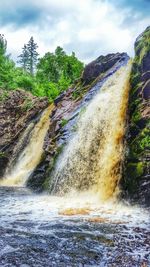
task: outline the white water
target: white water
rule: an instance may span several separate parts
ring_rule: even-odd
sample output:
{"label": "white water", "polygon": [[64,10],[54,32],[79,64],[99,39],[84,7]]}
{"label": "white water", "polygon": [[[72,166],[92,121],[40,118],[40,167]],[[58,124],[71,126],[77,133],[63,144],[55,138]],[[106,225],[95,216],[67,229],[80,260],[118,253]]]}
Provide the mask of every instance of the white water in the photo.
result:
{"label": "white water", "polygon": [[[134,206],[130,206],[117,202],[117,198],[110,199],[118,189],[117,185],[121,175],[121,164],[124,156],[123,149],[123,139],[125,128],[125,119],[128,99],[130,64],[121,69],[108,80],[103,87],[98,95],[92,100],[83,116],[79,122],[77,132],[74,138],[70,142],[59,159],[53,177],[53,192],[60,193],[69,192],[64,196],[35,195],[24,188],[12,188],[4,187],[0,188],[0,201],[1,205],[0,214],[0,224],[2,232],[0,236],[0,261],[2,257],[3,266],[39,266],[82,266],[84,260],[85,266],[113,266],[124,267],[128,266],[141,267],[145,267],[149,266],[150,260],[148,256],[149,252],[149,242],[148,238],[149,230],[149,214],[147,210]],[[19,158],[12,170],[7,172],[7,176],[1,185],[12,186],[24,185],[27,178],[39,162],[43,151],[43,144],[44,138],[49,126],[49,118],[50,110],[47,110],[36,125],[32,133],[31,139]],[[78,189],[83,189],[83,192],[77,192]]]}
{"label": "white water", "polygon": [[40,162],[43,151],[43,147],[44,139],[48,130],[50,121],[49,118],[50,113],[52,109],[50,105],[43,113],[38,123],[37,123],[32,131],[31,136],[29,142],[20,155],[15,165],[8,168],[4,177],[3,180],[0,181],[0,185],[5,186],[23,186],[28,178],[35,168],[39,163]]}
{"label": "white water", "polygon": [[74,189],[82,191],[89,189],[99,194],[100,199],[105,200],[111,197],[118,189],[117,185],[121,177],[122,165],[124,154],[124,147],[123,140],[125,132],[126,120],[126,114],[128,101],[129,87],[129,80],[131,65],[129,61],[128,65],[121,68],[106,81],[98,93],[90,103],[78,123],[78,127],[74,137],[69,142],[63,153],[59,158],[55,169],[50,180],[52,179],[51,191],[55,194],[63,195],[64,193],[69,192]]}

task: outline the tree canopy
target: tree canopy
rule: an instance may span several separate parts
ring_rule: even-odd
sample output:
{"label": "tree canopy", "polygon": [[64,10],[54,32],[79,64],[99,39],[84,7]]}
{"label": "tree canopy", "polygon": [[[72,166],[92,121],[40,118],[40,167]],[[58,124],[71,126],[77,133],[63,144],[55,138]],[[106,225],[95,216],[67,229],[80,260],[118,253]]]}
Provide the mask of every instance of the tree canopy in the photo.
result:
{"label": "tree canopy", "polygon": [[76,56],[73,51],[71,55],[67,55],[65,51],[59,45],[56,49],[54,53],[48,51],[42,58],[38,58],[39,55],[37,51],[38,47],[32,36],[28,43],[24,45],[22,49],[22,53],[18,57],[18,61],[19,67],[15,64],[9,55],[7,55],[7,42],[4,35],[0,35],[0,87],[6,90],[14,90],[18,88],[21,88],[28,91],[37,96],[47,96],[51,102],[63,91],[67,89],[74,81],[80,77],[83,70],[83,64]]}

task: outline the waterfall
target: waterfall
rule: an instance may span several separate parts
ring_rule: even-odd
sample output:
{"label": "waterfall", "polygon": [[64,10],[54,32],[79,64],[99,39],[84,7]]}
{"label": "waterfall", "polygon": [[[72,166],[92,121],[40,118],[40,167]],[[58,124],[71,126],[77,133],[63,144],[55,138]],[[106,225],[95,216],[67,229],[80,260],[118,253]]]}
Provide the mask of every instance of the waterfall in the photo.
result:
{"label": "waterfall", "polygon": [[[39,121],[38,122],[34,127],[31,133],[29,141],[27,145],[23,150],[17,160],[14,166],[10,166],[6,171],[6,173],[3,179],[3,180],[0,181],[0,185],[5,186],[23,186],[26,182],[27,179],[34,170],[35,168],[39,163],[40,162],[43,151],[43,147],[44,139],[48,130],[49,126],[49,116],[51,112],[52,108],[50,105],[42,114]],[[30,124],[25,131],[29,132],[28,131],[31,126]]]}
{"label": "waterfall", "polygon": [[91,190],[99,195],[102,200],[105,200],[111,197],[118,189],[117,185],[121,176],[122,167],[122,163],[124,155],[124,148],[123,139],[125,131],[126,119],[126,114],[128,102],[129,86],[129,79],[131,68],[131,64],[129,61],[127,65],[122,67],[108,79],[100,89],[98,93],[89,104],[77,123],[77,131],[64,149],[63,153],[59,157],[55,168],[50,178],[50,193],[55,194],[62,195],[73,190],[78,191]]}

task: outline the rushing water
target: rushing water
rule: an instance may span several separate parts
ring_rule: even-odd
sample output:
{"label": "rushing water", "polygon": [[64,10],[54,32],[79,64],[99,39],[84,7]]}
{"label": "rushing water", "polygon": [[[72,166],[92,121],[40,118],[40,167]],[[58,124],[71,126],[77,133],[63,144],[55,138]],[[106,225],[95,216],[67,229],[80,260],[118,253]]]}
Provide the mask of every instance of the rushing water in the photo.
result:
{"label": "rushing water", "polygon": [[69,197],[63,198],[44,195],[34,195],[29,191],[24,188],[14,187],[0,187],[0,201],[1,205],[0,212],[0,267],[37,267],[52,266],[63,267],[84,266],[133,267],[150,266],[150,242],[149,215],[147,210],[143,210],[137,207],[131,207],[115,203],[100,204],[97,196],[87,193],[74,195],[74,197]]}
{"label": "rushing water", "polygon": [[128,62],[128,64],[122,67],[107,80],[100,89],[96,96],[92,99],[84,112],[78,122],[76,131],[73,137],[69,141],[67,145],[64,149],[63,156],[61,153],[54,170],[50,177],[50,193],[61,195],[73,189],[81,190],[92,189],[96,192],[99,192],[99,197],[106,200],[111,197],[118,189],[117,185],[121,177],[122,163],[124,156],[124,148],[123,139],[125,131],[126,121],[126,114],[128,102],[129,88],[129,80],[131,68],[131,62]]}
{"label": "rushing water", "polygon": [[45,111],[34,128],[27,146],[20,155],[14,166],[7,170],[6,176],[1,183],[0,192],[0,267],[76,267],[86,266],[115,267],[150,267],[150,245],[149,210],[117,202],[116,195],[119,180],[121,176],[121,168],[124,155],[124,146],[123,142],[129,89],[129,77],[131,65],[129,64],[119,70],[105,82],[100,91],[91,101],[79,122],[76,132],[59,158],[51,178],[51,191],[59,196],[37,195],[32,193],[22,186],[30,174],[40,161],[43,150],[44,138],[49,127],[49,115],[51,111],[51,107]]}
{"label": "rushing water", "polygon": [[[39,163],[40,162],[43,151],[43,147],[44,139],[48,130],[50,122],[50,121],[49,117],[52,110],[52,105],[45,110],[41,116],[40,120],[37,123],[33,129],[28,143],[21,153],[16,161],[15,165],[10,165],[6,171],[5,176],[0,182],[0,185],[9,186],[23,186],[26,182],[31,173],[33,172],[35,168]],[[32,122],[27,128],[21,139],[26,135],[26,132],[28,132],[28,128],[32,127]]]}

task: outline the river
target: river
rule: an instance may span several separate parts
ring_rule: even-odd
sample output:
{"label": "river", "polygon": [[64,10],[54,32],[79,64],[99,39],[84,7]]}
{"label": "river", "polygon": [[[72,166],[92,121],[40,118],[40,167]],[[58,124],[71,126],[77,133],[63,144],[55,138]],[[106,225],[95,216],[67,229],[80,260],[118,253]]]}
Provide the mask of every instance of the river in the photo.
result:
{"label": "river", "polygon": [[87,266],[128,267],[143,267],[150,266],[150,238],[149,211],[135,206],[132,207],[126,204],[108,202],[107,203],[99,203],[96,195],[91,195],[87,193],[77,194],[73,194],[64,198],[45,195],[37,195],[22,187],[0,187],[0,267],[44,267],[55,266],[60,267]]}

